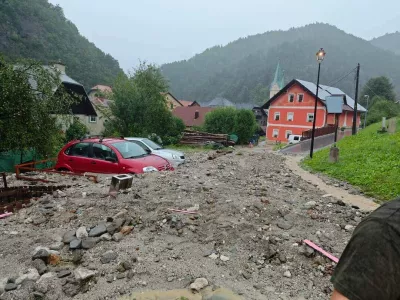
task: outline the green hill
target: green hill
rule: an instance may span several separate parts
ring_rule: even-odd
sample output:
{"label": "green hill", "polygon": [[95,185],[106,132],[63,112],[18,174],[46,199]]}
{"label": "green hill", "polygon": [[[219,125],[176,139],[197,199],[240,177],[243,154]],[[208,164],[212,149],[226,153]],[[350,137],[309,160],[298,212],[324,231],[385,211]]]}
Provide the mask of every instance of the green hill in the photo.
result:
{"label": "green hill", "polygon": [[[321,71],[321,83],[326,84],[333,83],[338,78],[345,74],[359,63],[361,64],[361,85],[372,77],[385,75],[391,78],[398,91],[400,91],[400,56],[386,51],[371,44],[370,42],[346,33],[333,26],[319,23],[283,31],[272,31],[240,39],[225,46],[216,46],[201,53],[188,60],[167,64],[162,66],[163,73],[170,81],[172,92],[180,99],[203,101],[210,100],[217,96],[225,97],[235,102],[252,102],[272,81],[277,62],[280,61],[282,67],[285,71],[286,83],[295,77],[311,81],[316,81],[317,69],[315,54],[321,46],[328,52]],[[354,96],[354,76],[350,76],[335,85]]]}
{"label": "green hill", "polygon": [[400,55],[400,32],[396,32],[394,33],[387,34],[385,35],[371,40],[371,44],[372,44],[380,48],[391,51],[399,55]]}
{"label": "green hill", "polygon": [[328,175],[348,182],[361,188],[366,194],[382,200],[391,200],[400,196],[400,120],[398,120],[397,132],[393,134],[385,133],[378,133],[382,122],[374,124],[361,131],[355,136],[346,137],[338,142],[337,145],[340,150],[340,159],[338,164],[328,162],[329,152],[329,148],[316,152],[313,159],[305,159],[304,165],[317,172],[324,173]]}
{"label": "green hill", "polygon": [[0,0],[0,54],[9,59],[13,59],[22,57],[36,59],[46,64],[60,60],[67,66],[67,74],[88,88],[96,84],[111,84],[117,74],[122,71],[119,66],[118,62],[108,54],[104,53],[80,34],[77,28],[73,23],[66,19],[61,8],[51,4],[46,0]]}

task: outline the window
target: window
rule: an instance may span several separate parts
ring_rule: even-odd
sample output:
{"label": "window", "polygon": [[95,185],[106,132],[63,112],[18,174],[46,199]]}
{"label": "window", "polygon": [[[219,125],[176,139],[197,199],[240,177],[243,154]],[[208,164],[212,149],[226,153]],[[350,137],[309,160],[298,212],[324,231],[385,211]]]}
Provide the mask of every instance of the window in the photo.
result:
{"label": "window", "polygon": [[292,135],[292,131],[288,130],[286,130],[285,135],[286,135],[286,139],[289,139],[289,136]]}
{"label": "window", "polygon": [[294,113],[292,112],[288,112],[287,115],[287,121],[293,121],[294,117]]}
{"label": "window", "polygon": [[304,94],[298,94],[297,97],[297,99],[299,103],[303,102],[304,96]]}
{"label": "window", "polygon": [[78,143],[68,148],[65,152],[65,154],[73,156],[89,157],[89,148],[90,144],[88,143]]}
{"label": "window", "polygon": [[293,94],[289,94],[288,99],[289,102],[292,103],[294,102],[295,95]]}
{"label": "window", "polygon": [[273,137],[276,138],[278,137],[279,133],[279,129],[273,129]]}
{"label": "window", "polygon": [[102,144],[94,143],[93,146],[93,158],[104,160],[106,160],[106,158],[112,158],[117,159],[117,157],[114,151],[108,147]]}
{"label": "window", "polygon": [[314,114],[312,113],[307,113],[307,122],[313,122],[314,118]]}
{"label": "window", "polygon": [[274,119],[275,121],[279,121],[280,119],[280,113],[279,112],[275,112],[274,115]]}
{"label": "window", "polygon": [[142,157],[149,155],[142,147],[132,142],[126,141],[120,141],[122,142],[117,142],[112,144],[120,153],[124,159],[132,159]]}
{"label": "window", "polygon": [[173,103],[170,103],[170,108],[171,110],[175,108],[174,107]]}
{"label": "window", "polygon": [[96,123],[97,121],[97,117],[95,116],[89,116],[89,123]]}

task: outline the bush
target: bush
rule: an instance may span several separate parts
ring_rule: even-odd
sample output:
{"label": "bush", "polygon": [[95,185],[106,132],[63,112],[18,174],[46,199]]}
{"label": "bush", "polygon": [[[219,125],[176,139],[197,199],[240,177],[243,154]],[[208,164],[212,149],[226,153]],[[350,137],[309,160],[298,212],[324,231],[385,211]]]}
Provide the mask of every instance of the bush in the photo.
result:
{"label": "bush", "polygon": [[210,112],[206,114],[205,118],[204,129],[206,132],[213,133],[229,134],[234,132],[235,128],[236,109],[231,107],[225,107],[223,108],[219,108]]}
{"label": "bush", "polygon": [[239,139],[239,143],[243,144],[247,144],[256,131],[258,127],[256,120],[252,111],[243,109],[241,111],[231,107],[227,107],[223,108],[219,108],[207,114],[205,119],[204,130],[211,133],[231,134],[233,133],[237,135]]}
{"label": "bush", "polygon": [[255,118],[254,113],[250,110],[241,109],[236,112],[235,123],[235,127],[234,131],[236,135],[238,135],[240,144],[244,144],[248,143],[251,137],[253,136],[257,129],[258,125]]}
{"label": "bush", "polygon": [[77,118],[75,117],[73,122],[70,126],[66,131],[65,136],[66,142],[72,141],[73,140],[78,139],[84,136],[89,133],[89,131],[87,127]]}
{"label": "bush", "polygon": [[367,117],[367,125],[368,125],[382,121],[382,117],[386,117],[388,119],[398,116],[400,113],[400,105],[391,101],[376,96],[371,100],[372,104],[370,107]]}

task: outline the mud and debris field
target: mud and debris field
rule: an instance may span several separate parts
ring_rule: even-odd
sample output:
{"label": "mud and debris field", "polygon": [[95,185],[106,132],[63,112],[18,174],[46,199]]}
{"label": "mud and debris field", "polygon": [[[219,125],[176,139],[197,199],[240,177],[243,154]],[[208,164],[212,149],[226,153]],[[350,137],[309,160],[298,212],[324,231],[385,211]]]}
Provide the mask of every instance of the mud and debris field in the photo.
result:
{"label": "mud and debris field", "polygon": [[[197,278],[206,278],[212,290],[221,287],[231,290],[245,299],[327,299],[333,288],[329,279],[335,264],[302,244],[303,239],[309,239],[339,258],[353,230],[366,214],[321,191],[311,183],[305,181],[287,169],[282,156],[267,152],[248,150],[236,151],[209,161],[207,152],[188,154],[188,162],[173,172],[147,174],[134,177],[132,189],[119,194],[116,199],[108,197],[110,177],[103,176],[98,184],[83,178],[75,179],[46,175],[72,187],[44,196],[0,223],[0,299],[114,299],[139,291],[185,289]],[[182,214],[168,209],[190,210],[193,214]]]}

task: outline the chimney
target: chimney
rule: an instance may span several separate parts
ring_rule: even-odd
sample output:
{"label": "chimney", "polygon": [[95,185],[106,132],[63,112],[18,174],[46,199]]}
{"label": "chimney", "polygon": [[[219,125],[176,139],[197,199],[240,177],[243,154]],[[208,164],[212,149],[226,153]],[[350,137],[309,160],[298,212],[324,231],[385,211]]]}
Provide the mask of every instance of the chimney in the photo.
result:
{"label": "chimney", "polygon": [[196,111],[195,114],[195,119],[198,119],[199,117],[199,111]]}
{"label": "chimney", "polygon": [[54,66],[58,71],[60,71],[61,74],[66,74],[66,68],[65,64],[62,63],[60,59],[58,62],[54,63],[53,67]]}

